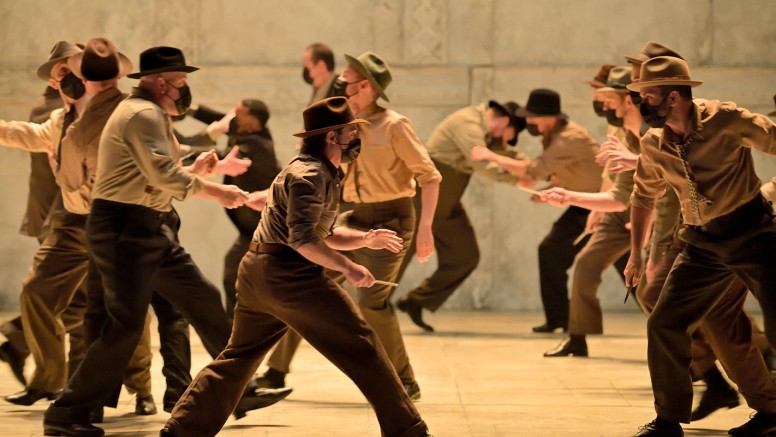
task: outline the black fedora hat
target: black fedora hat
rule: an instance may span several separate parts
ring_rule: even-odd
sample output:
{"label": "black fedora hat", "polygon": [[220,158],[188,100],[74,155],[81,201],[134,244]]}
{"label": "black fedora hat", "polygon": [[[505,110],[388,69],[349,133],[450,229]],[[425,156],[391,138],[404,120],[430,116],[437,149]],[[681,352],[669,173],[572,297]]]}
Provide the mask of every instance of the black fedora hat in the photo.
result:
{"label": "black fedora hat", "polygon": [[90,81],[102,81],[121,78],[129,73],[132,69],[132,63],[127,57],[118,51],[114,43],[108,39],[99,37],[90,39],[85,46],[83,51],[75,54],[68,59],[68,64],[71,70],[78,78]]}
{"label": "black fedora hat", "polygon": [[519,117],[554,117],[567,118],[566,114],[561,111],[560,96],[557,92],[547,89],[535,89],[530,94],[525,108],[519,108],[516,112]]}
{"label": "black fedora hat", "polygon": [[501,114],[508,116],[510,120],[510,125],[514,127],[515,131],[515,137],[507,143],[513,146],[517,144],[517,137],[519,133],[525,129],[526,122],[524,118],[517,115],[518,108],[520,110],[520,105],[513,101],[509,101],[503,104],[503,105],[494,100],[490,100],[488,103],[488,107],[495,109]]}
{"label": "black fedora hat", "polygon": [[297,137],[305,138],[325,133],[329,131],[336,130],[352,124],[369,123],[368,121],[361,119],[356,119],[353,115],[348,105],[346,97],[331,97],[314,103],[303,110],[304,130],[292,134]]}
{"label": "black fedora hat", "polygon": [[181,50],[177,48],[165,46],[158,46],[143,51],[140,55],[140,71],[126,76],[130,78],[140,78],[144,76],[168,72],[188,72],[198,71],[197,67],[186,65],[185,58]]}

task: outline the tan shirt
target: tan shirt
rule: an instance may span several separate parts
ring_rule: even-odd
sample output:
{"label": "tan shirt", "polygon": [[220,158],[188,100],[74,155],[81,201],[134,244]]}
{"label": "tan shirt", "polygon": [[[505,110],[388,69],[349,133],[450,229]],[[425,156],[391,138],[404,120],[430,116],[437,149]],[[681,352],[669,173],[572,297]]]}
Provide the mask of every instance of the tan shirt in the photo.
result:
{"label": "tan shirt", "polygon": [[201,190],[203,184],[199,178],[178,166],[179,150],[173,136],[169,117],[163,109],[149,100],[143,91],[136,88],[129,98],[120,103],[108,120],[100,139],[95,182],[92,192],[92,198],[139,205],[164,212],[172,210],[172,199],[183,200]]}
{"label": "tan shirt", "polygon": [[524,159],[523,155],[515,148],[508,146],[504,146],[500,138],[493,138],[488,129],[485,116],[488,105],[484,103],[477,106],[466,107],[456,111],[443,120],[434,130],[426,143],[426,147],[430,156],[435,161],[448,166],[462,173],[471,174],[475,172],[496,181],[514,184],[520,179],[509,173],[494,162],[482,161],[472,161],[471,156],[471,150],[476,146],[484,146],[499,154],[515,159]]}
{"label": "tan shirt", "polygon": [[[626,208],[630,206],[630,198],[633,190],[634,182],[634,176],[635,170],[620,172],[612,175],[613,184],[611,188],[607,191],[614,199],[623,204]],[[634,135],[629,131],[625,131],[624,142],[629,151],[635,154],[639,154],[640,146],[639,148],[640,138]]]}
{"label": "tan shirt", "polygon": [[544,148],[542,155],[530,162],[527,171],[528,175],[537,180],[547,180],[551,178],[557,186],[573,191],[586,192],[600,192],[602,177],[602,167],[596,164],[595,156],[598,152],[598,145],[585,128],[571,121],[564,122],[560,121],[551,131],[544,135],[542,141]]}
{"label": "tan shirt", "polygon": [[[761,183],[754,170],[751,147],[769,154],[776,154],[776,125],[764,115],[754,114],[743,108],[738,108],[734,103],[696,99],[693,103],[690,131],[684,138],[680,138],[667,126],[659,136],[651,130],[643,137],[641,143],[642,151],[636,171],[632,205],[648,209],[654,208],[656,199],[662,195],[668,184],[677,192],[685,225],[702,225],[716,218],[731,212],[760,194]],[[676,142],[688,141],[687,158],[698,187],[698,192],[712,201],[711,205],[699,204],[700,222],[695,216],[683,165],[678,156]]]}
{"label": "tan shirt", "polygon": [[350,202],[363,203],[383,202],[402,198],[415,197],[416,182],[421,186],[429,182],[439,182],[442,178],[414,130],[408,118],[394,111],[372,104],[357,116],[367,120],[371,123],[359,125],[359,136],[361,140],[361,151],[356,161],[347,167],[344,182],[343,199]]}
{"label": "tan shirt", "polygon": [[21,121],[8,121],[0,120],[0,144],[9,147],[17,148],[32,152],[47,152],[51,146],[58,145],[62,130],[65,115],[70,107],[56,109],[52,111],[48,120],[42,123],[36,123]]}
{"label": "tan shirt", "polygon": [[128,96],[115,88],[111,88],[96,95],[89,102],[80,118],[69,127],[61,145],[60,165],[56,173],[57,181],[62,189],[64,205],[68,211],[79,214],[86,214],[90,211],[91,199],[91,191],[96,174],[98,149],[101,134],[108,119],[120,102]]}
{"label": "tan shirt", "polygon": [[331,235],[338,215],[340,184],[337,170],[328,159],[321,156],[301,153],[278,174],[269,188],[267,203],[258,226],[254,234],[254,240],[263,243],[284,244],[296,249],[303,245],[323,240]]}

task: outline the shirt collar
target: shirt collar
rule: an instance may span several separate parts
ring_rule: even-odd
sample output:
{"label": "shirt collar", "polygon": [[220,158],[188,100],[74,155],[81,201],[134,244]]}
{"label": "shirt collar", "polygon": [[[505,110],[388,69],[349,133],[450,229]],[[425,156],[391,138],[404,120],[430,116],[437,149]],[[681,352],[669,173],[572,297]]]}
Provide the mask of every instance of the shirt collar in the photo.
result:
{"label": "shirt collar", "polygon": [[336,179],[339,175],[338,168],[334,166],[330,160],[321,152],[307,152],[305,153],[300,153],[298,157],[304,158],[309,157],[316,160],[320,161],[331,175],[332,179]]}
{"label": "shirt collar", "polygon": [[668,143],[675,144],[685,138],[692,136],[698,139],[702,139],[701,133],[703,130],[703,111],[705,110],[694,101],[692,102],[690,122],[688,133],[683,138],[679,138],[679,136],[672,131],[667,124],[663,129],[663,136],[662,134],[658,145],[658,149],[662,149],[664,143]]}
{"label": "shirt collar", "polygon": [[383,109],[376,102],[373,102],[365,108],[358,114],[358,118],[366,119],[367,118],[373,115]]}

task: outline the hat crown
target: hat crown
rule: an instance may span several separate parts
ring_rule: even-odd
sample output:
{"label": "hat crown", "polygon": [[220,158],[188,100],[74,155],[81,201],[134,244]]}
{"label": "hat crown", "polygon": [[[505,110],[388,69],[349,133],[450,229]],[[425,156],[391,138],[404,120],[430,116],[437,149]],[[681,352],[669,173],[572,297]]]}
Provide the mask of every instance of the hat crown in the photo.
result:
{"label": "hat crown", "polygon": [[378,55],[371,51],[367,51],[355,58],[349,55],[345,54],[345,58],[350,66],[371,83],[372,87],[376,90],[379,96],[388,101],[384,91],[389,86],[392,81],[392,76],[388,64]]}
{"label": "hat crown", "polygon": [[648,60],[643,63],[640,72],[640,82],[662,81],[691,80],[689,67],[685,61],[679,58],[666,56],[659,56]]}
{"label": "hat crown", "polygon": [[631,69],[627,67],[621,66],[616,67],[612,68],[606,81],[606,88],[612,88],[618,90],[623,90],[627,91],[626,87],[631,83]]}
{"label": "hat crown", "polygon": [[177,48],[166,46],[161,46],[159,47],[153,47],[142,52],[140,56],[140,70],[145,71],[171,67],[179,67],[186,66],[185,56],[181,50]]}
{"label": "hat crown", "polygon": [[602,64],[597,73],[593,79],[593,82],[603,84],[607,82],[607,79],[612,69],[616,67],[614,64]]}
{"label": "hat crown", "polygon": [[560,95],[555,91],[547,89],[536,89],[531,92],[529,96],[525,110],[535,116],[557,116],[561,115]]}
{"label": "hat crown", "polygon": [[69,57],[82,51],[80,47],[74,43],[66,41],[58,41],[51,50],[49,55],[48,60],[49,61],[56,59]]}
{"label": "hat crown", "polygon": [[120,70],[118,50],[113,42],[105,38],[93,38],[86,43],[82,57],[80,69],[80,73],[84,79],[92,81],[102,81],[116,78],[119,74]]}
{"label": "hat crown", "polygon": [[350,109],[346,98],[342,97],[331,97],[333,98],[324,99],[314,103],[306,108],[303,112],[304,128],[306,132],[314,131],[347,124],[355,119]]}

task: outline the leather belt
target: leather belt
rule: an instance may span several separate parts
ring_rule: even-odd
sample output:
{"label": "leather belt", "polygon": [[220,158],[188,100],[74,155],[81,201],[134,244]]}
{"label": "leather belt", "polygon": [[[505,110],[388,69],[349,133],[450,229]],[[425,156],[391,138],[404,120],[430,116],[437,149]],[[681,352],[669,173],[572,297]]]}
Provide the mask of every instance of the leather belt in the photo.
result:
{"label": "leather belt", "polygon": [[255,241],[251,241],[249,245],[249,251],[254,253],[271,254],[280,256],[291,257],[297,257],[301,256],[298,252],[289,246],[282,244],[264,243],[260,243]]}

